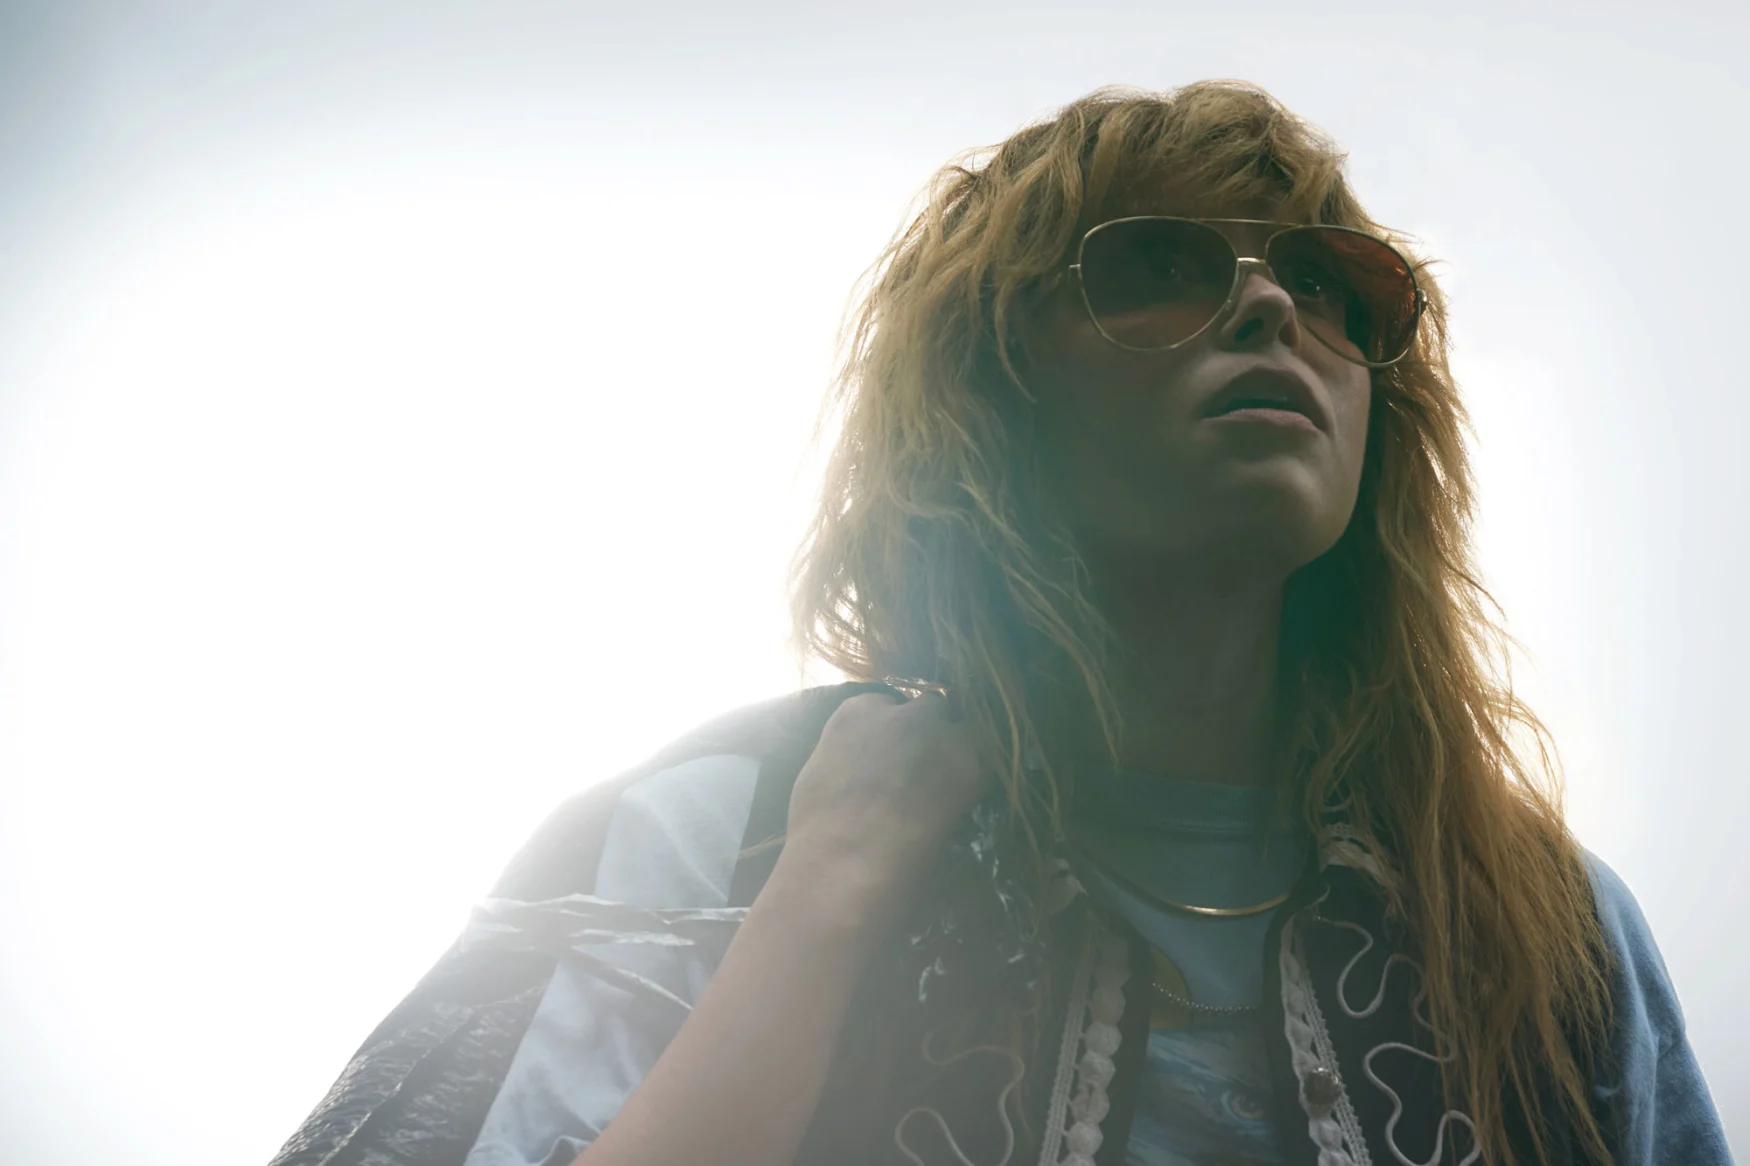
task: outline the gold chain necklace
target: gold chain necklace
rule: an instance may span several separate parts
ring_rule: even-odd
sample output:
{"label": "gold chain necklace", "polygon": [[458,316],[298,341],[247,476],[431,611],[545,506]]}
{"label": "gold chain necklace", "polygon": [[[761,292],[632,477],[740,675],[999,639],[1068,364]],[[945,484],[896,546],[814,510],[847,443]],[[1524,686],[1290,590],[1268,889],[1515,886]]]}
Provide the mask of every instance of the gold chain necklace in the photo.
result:
{"label": "gold chain necklace", "polygon": [[1263,913],[1285,902],[1290,892],[1285,892],[1258,904],[1233,908],[1209,907],[1183,903],[1168,898],[1141,885],[1089,853],[1078,848],[1072,848],[1072,853],[1096,869],[1105,877],[1139,898],[1162,907],[1199,916],[1231,918],[1252,916]]}

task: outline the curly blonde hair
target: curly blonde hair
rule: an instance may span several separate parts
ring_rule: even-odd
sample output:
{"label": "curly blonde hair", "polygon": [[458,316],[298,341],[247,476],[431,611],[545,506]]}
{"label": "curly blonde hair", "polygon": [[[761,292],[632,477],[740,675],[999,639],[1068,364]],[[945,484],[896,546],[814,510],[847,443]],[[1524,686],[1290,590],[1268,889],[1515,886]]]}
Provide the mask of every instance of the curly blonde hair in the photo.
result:
{"label": "curly blonde hair", "polygon": [[[1547,1075],[1579,1143],[1601,1161],[1606,1154],[1583,1069],[1608,1023],[1605,958],[1582,854],[1562,821],[1559,781],[1545,730],[1504,679],[1504,640],[1470,556],[1473,484],[1464,443],[1466,417],[1449,368],[1446,301],[1411,240],[1372,221],[1348,186],[1336,145],[1255,85],[1213,80],[1162,93],[1104,88],[937,172],[918,211],[870,270],[847,325],[830,414],[840,425],[815,519],[793,569],[793,616],[799,645],[854,679],[953,689],[1004,765],[1006,787],[1036,840],[1055,836],[1067,789],[1066,742],[1091,729],[1117,759],[1122,734],[1111,685],[1114,643],[1073,540],[1047,517],[1031,433],[1033,406],[1018,357],[1031,313],[1059,284],[1077,238],[1142,191],[1170,189],[1213,206],[1274,205],[1277,218],[1355,227],[1390,238],[1413,262],[1430,300],[1411,354],[1375,375],[1360,499],[1338,545],[1290,579],[1284,603],[1283,681],[1295,719],[1302,810],[1311,826],[1334,809],[1385,858],[1387,907],[1421,945],[1430,1014],[1447,1047],[1446,1092],[1473,1115],[1485,1161],[1511,1162],[1506,1098],[1517,1095],[1532,1131],[1547,1127],[1536,1079]],[[1022,758],[1044,757],[1046,780],[1025,779]]]}

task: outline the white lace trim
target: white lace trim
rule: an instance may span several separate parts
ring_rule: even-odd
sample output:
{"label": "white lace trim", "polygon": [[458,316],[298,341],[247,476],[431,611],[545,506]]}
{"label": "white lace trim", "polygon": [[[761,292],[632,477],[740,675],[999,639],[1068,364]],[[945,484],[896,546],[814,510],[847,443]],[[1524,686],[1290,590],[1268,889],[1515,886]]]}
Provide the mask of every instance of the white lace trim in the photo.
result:
{"label": "white lace trim", "polygon": [[1093,919],[1088,951],[1084,952],[1072,990],[1039,1162],[1043,1166],[1094,1166],[1094,1156],[1104,1139],[1101,1124],[1111,1109],[1107,1089],[1116,1071],[1113,1059],[1121,1043],[1120,1023],[1125,1007],[1123,987],[1130,975],[1129,945],[1123,936],[1108,931]]}
{"label": "white lace trim", "polygon": [[[1285,1033],[1311,1137],[1318,1149],[1318,1166],[1371,1166],[1371,1160],[1346,1084],[1339,1075],[1335,1052],[1307,968],[1302,927],[1316,922],[1357,933],[1362,945],[1346,962],[1335,984],[1335,1005],[1350,1019],[1370,1018],[1383,1006],[1394,967],[1407,967],[1418,983],[1410,1002],[1411,1019],[1438,1045],[1428,1014],[1422,964],[1404,953],[1388,953],[1379,972],[1379,983],[1368,1001],[1355,1006],[1349,1001],[1350,979],[1363,959],[1377,947],[1377,940],[1365,927],[1351,921],[1323,917],[1316,902],[1285,921],[1279,954]],[[1400,1166],[1429,1166],[1442,1160],[1451,1128],[1462,1125],[1471,1135],[1472,1148],[1458,1166],[1472,1166],[1481,1158],[1473,1119],[1460,1109],[1443,1113],[1434,1132],[1434,1152],[1425,1163],[1410,1158],[1397,1143],[1397,1128],[1405,1110],[1400,1093],[1390,1087],[1375,1069],[1375,1059],[1387,1051],[1405,1053],[1439,1064],[1445,1059],[1424,1048],[1391,1040],[1370,1048],[1362,1057],[1362,1070],[1369,1083],[1389,1100],[1393,1110],[1381,1134],[1385,1148]],[[1326,836],[1321,865],[1343,865],[1377,876],[1378,863],[1363,841],[1346,828],[1338,825]]]}
{"label": "white lace trim", "polygon": [[1071,1091],[1076,1049],[1079,1045],[1083,1013],[1085,1009],[1094,955],[1093,939],[1090,935],[1078,957],[1067,1003],[1060,1049],[1055,1062],[1056,1069],[1044,1125],[1039,1166],[1055,1166],[1058,1150],[1062,1140]]}
{"label": "white lace trim", "polygon": [[[1309,1134],[1318,1150],[1318,1166],[1372,1166],[1357,1118],[1338,1072],[1336,1056],[1306,969],[1299,924],[1311,914],[1308,910],[1285,921],[1279,954],[1285,1030],[1291,1061],[1299,1086],[1299,1099],[1308,1119]],[[1335,1093],[1329,1105],[1315,1095],[1321,1087]]]}

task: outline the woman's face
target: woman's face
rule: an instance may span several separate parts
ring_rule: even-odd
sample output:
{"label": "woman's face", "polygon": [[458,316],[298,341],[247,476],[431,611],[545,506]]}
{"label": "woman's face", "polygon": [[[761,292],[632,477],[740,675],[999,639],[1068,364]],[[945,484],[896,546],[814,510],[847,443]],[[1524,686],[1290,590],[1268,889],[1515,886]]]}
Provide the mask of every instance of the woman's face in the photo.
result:
{"label": "woman's face", "polygon": [[[1049,489],[1085,549],[1098,553],[1166,559],[1190,556],[1200,563],[1289,573],[1332,548],[1349,521],[1357,498],[1369,416],[1370,370],[1339,357],[1304,329],[1290,296],[1268,277],[1252,271],[1231,311],[1192,340],[1175,349],[1143,353],[1118,348],[1096,331],[1073,284],[1050,297],[1025,345],[1026,383],[1037,399],[1041,458]],[[1222,225],[1241,256],[1261,254],[1270,227]],[[1230,409],[1247,398],[1293,402],[1289,409]]]}

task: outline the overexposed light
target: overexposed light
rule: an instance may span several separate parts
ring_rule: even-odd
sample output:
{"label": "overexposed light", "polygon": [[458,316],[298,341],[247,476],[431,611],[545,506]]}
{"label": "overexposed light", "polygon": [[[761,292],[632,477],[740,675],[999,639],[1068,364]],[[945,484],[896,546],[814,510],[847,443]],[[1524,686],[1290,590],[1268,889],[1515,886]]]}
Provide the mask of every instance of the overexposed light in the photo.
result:
{"label": "overexposed light", "polygon": [[[805,451],[845,294],[891,221],[814,231],[808,209],[721,183],[701,206],[679,177],[604,196],[593,172],[517,173],[514,159],[472,183],[444,164],[380,166],[349,156],[297,184],[274,171],[169,206],[148,196],[89,235],[50,284],[9,424],[0,703],[0,770],[32,777],[9,794],[8,865],[34,874],[33,927],[57,940],[23,971],[44,1015],[77,1017],[41,1039],[107,1045],[106,1032],[132,1033],[102,1064],[82,1066],[83,1089],[112,1089],[126,1129],[263,1159],[274,1146],[223,1139],[292,1128],[351,1049],[446,944],[510,852],[559,799],[636,761],[694,722],[799,682],[783,640],[782,573],[809,498]],[[129,1085],[158,1076],[195,1080],[216,1061],[257,1065],[266,1041],[273,1065],[220,1129]],[[249,1017],[227,1032],[180,1040],[188,1017]],[[265,1011],[255,970],[300,984]]]}

